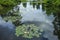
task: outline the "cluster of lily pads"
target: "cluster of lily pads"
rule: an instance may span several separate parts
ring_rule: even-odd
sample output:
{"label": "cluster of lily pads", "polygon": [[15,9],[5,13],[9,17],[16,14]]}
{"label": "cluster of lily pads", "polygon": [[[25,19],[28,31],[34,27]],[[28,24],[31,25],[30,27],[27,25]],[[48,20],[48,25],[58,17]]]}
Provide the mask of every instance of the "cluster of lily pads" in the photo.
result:
{"label": "cluster of lily pads", "polygon": [[23,25],[16,27],[16,33],[17,37],[21,36],[22,34],[22,37],[27,38],[40,37],[42,34],[43,30],[41,30],[39,26],[38,28],[37,26],[33,24],[28,24],[30,25],[23,24]]}
{"label": "cluster of lily pads", "polygon": [[21,19],[22,18],[20,14],[19,16],[19,12],[13,12],[15,13],[10,13],[3,17],[4,20],[6,21],[10,21],[14,22]]}
{"label": "cluster of lily pads", "polygon": [[10,21],[14,22],[21,19],[21,17],[19,16],[7,16],[3,18],[5,21]]}

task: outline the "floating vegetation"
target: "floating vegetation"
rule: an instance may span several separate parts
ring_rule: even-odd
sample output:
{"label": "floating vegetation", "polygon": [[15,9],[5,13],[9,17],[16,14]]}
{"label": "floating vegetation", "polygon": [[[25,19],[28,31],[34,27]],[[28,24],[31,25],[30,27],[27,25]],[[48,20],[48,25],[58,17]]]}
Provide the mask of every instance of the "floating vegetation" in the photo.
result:
{"label": "floating vegetation", "polygon": [[10,21],[15,22],[16,20],[20,20],[22,18],[19,16],[7,16],[3,18],[5,21]]}
{"label": "floating vegetation", "polygon": [[18,12],[11,12],[13,13],[10,12],[4,16],[1,17],[7,22],[8,21],[12,21],[12,22],[15,26],[19,24],[20,26],[20,19],[22,18],[20,14],[19,16],[20,12],[16,11]]}
{"label": "floating vegetation", "polygon": [[42,35],[43,30],[40,29],[40,27],[38,27],[33,24],[27,25],[24,24],[21,26],[16,27],[16,36],[18,37],[22,35],[22,37],[28,38],[39,37],[40,37],[41,33]]}

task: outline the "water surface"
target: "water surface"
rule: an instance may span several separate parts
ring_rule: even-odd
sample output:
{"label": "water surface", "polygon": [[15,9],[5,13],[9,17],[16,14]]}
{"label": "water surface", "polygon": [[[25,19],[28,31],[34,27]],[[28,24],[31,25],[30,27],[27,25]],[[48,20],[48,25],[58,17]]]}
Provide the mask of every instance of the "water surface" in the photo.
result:
{"label": "water surface", "polygon": [[[1,31],[0,35],[0,39],[3,40],[58,40],[57,36],[53,34],[54,29],[55,31],[54,26],[52,22],[56,19],[55,18],[53,14],[53,13],[52,11],[50,15],[47,15],[46,12],[48,11],[44,10],[43,12],[43,8],[41,7],[43,7],[41,3],[40,5],[39,3],[35,5],[31,5],[30,2],[27,2],[23,4],[23,2],[18,5],[19,10],[18,8],[19,11],[19,15],[23,16],[22,17],[21,21],[20,19],[21,23],[29,25],[27,24],[34,24],[40,27],[41,30],[42,28],[44,32],[43,33],[41,38],[39,37],[40,38],[27,39],[26,39],[22,37],[17,38],[16,36],[16,39],[14,39],[15,37],[14,38],[15,34],[14,36],[15,32],[15,28],[14,24],[10,21],[7,22],[2,19],[2,17],[0,17],[0,33]],[[16,8],[14,8],[14,12],[15,11],[18,9]],[[24,5],[25,5],[25,6],[24,7]],[[3,31],[3,29],[4,29],[4,30]]]}

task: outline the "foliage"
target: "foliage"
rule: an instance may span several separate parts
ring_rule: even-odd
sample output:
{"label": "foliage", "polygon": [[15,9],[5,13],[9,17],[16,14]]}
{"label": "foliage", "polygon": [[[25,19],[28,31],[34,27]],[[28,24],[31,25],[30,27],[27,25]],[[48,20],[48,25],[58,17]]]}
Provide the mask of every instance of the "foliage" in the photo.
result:
{"label": "foliage", "polygon": [[15,6],[21,1],[13,0],[0,0],[0,15],[3,14],[5,14]]}
{"label": "foliage", "polygon": [[13,23],[17,21],[20,21],[21,17],[22,19],[21,14],[20,16],[18,11],[15,12],[13,13],[14,12],[5,14],[5,16],[2,16],[5,21],[12,21]]}
{"label": "foliage", "polygon": [[[0,14],[5,14],[6,13],[13,8],[13,7],[21,2],[27,2],[27,0],[0,0]],[[59,7],[60,7],[60,0],[42,0],[42,3],[46,4],[44,5],[46,6],[48,6],[51,5],[49,6],[53,5]],[[35,2],[37,5],[37,1],[39,4],[41,1],[39,0],[38,0]],[[34,3],[35,0],[32,0],[34,1],[30,3]]]}
{"label": "foliage", "polygon": [[58,11],[59,13],[60,7],[60,0],[43,0],[43,7],[45,11],[46,9],[47,13],[47,14],[51,14],[51,12],[54,12],[52,13],[57,14]]}
{"label": "foliage", "polygon": [[14,3],[17,1],[15,0],[0,0],[0,4],[3,5],[7,6],[16,5],[18,3]]}
{"label": "foliage", "polygon": [[27,0],[21,0],[21,2],[27,2]]}
{"label": "foliage", "polygon": [[60,0],[43,0],[43,3],[50,3],[56,5],[58,5],[59,4],[60,6]]}
{"label": "foliage", "polygon": [[18,20],[22,18],[19,16],[7,16],[3,18],[4,20],[9,21],[16,22],[14,21]]}
{"label": "foliage", "polygon": [[43,31],[39,28],[41,27],[38,27],[33,24],[27,25],[23,24],[21,27],[21,25],[17,27],[16,28],[16,33],[17,37],[21,36],[22,34],[22,37],[28,38],[39,37],[42,33]]}

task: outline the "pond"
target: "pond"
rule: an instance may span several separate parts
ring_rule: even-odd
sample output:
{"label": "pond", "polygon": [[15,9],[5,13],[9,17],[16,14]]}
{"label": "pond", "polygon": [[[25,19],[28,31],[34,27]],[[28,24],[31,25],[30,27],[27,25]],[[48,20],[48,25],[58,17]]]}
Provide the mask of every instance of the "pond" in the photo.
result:
{"label": "pond", "polygon": [[[59,38],[60,38],[60,29],[59,28],[60,28],[60,25],[59,25],[60,23],[59,22],[60,22],[60,20],[59,20],[59,14],[56,15],[56,14],[53,13],[56,13],[55,11],[57,11],[55,9],[54,10],[52,9],[54,7],[52,6],[52,8],[51,7],[48,8],[48,7],[44,6],[45,4],[40,4],[40,3],[32,3],[32,2],[22,2],[15,7],[14,7],[14,9],[8,12],[6,15],[0,17],[0,40],[60,40]],[[22,25],[22,24],[26,24],[27,26],[28,24],[35,24],[36,26],[40,27],[40,29],[42,29],[43,30],[43,32],[41,36],[42,36],[37,38],[37,37],[34,37],[30,39],[29,38],[25,38],[20,36],[18,37],[15,35],[15,28],[16,28],[16,25],[19,25],[19,24],[15,23],[15,18],[14,19],[12,18],[13,21],[14,21],[14,23],[8,18],[6,20],[8,20],[8,21],[5,21],[5,19],[3,18],[12,16],[13,18],[14,16],[18,17],[17,19],[19,19],[18,22],[21,22],[21,24],[20,25]],[[13,13],[16,13],[17,12],[19,16],[17,16],[17,14],[13,15]],[[59,12],[57,12],[58,14]],[[19,16],[21,16],[20,18]],[[14,25],[14,23],[16,24]],[[23,17],[21,18],[21,17]],[[45,9],[46,8],[46,9]],[[52,10],[53,10],[53,11]]]}

